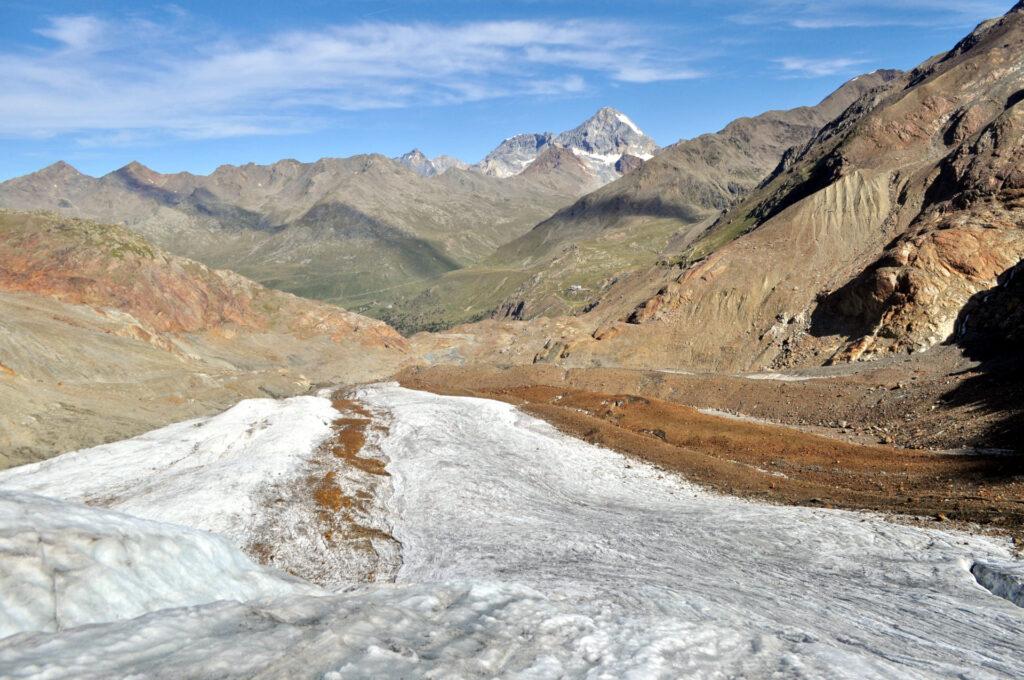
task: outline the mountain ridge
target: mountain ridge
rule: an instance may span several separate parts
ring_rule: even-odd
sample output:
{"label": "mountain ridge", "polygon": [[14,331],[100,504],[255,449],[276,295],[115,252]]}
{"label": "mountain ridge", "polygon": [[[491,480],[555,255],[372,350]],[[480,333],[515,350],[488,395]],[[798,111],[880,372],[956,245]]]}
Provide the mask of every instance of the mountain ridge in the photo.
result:
{"label": "mountain ridge", "polygon": [[589,193],[502,246],[480,263],[443,274],[420,295],[398,302],[393,318],[404,327],[423,328],[423,320],[433,315],[461,322],[493,314],[519,319],[582,313],[625,279],[680,250],[699,237],[721,211],[753,190],[780,162],[780,158],[789,147],[806,145],[821,128],[864,94],[887,83],[897,72],[882,70],[850,80],[816,105],[737,119],[717,133],[710,133],[666,147],[651,159],[637,163],[630,173]]}

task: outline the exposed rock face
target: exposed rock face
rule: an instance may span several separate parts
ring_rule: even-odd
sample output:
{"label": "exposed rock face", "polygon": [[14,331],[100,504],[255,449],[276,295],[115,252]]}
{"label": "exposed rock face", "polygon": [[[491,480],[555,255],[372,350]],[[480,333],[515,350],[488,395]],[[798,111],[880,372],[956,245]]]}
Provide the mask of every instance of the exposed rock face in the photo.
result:
{"label": "exposed rock face", "polygon": [[455,157],[443,155],[430,159],[419,149],[414,149],[393,160],[411,170],[422,177],[429,177],[443,173],[452,168],[464,170],[468,169],[469,165]]}
{"label": "exposed rock face", "polygon": [[168,255],[124,228],[51,215],[0,212],[0,315],[4,320],[0,341],[0,468],[67,450],[132,435],[174,421],[217,411],[247,396],[296,394],[310,390],[311,381],[330,383],[382,378],[408,359],[408,342],[388,325],[332,306],[267,289],[232,272],[212,270],[196,262]]}
{"label": "exposed rock face", "polygon": [[560,134],[555,141],[580,156],[598,177],[605,181],[612,181],[623,173],[616,170],[616,165],[624,153],[645,160],[650,158],[660,149],[654,140],[646,135],[624,114],[606,106],[578,127]]}
{"label": "exposed rock face", "polygon": [[615,169],[620,175],[625,175],[638,169],[643,165],[644,159],[634,155],[626,153],[621,156],[616,162]]}
{"label": "exposed rock face", "polygon": [[1017,222],[1010,221],[1007,216],[995,216],[979,219],[977,214],[960,214],[958,219],[942,219],[939,224],[921,224],[919,233],[901,238],[862,275],[823,302],[816,314],[825,319],[830,315],[850,324],[854,341],[835,357],[835,361],[856,360],[866,355],[904,351],[923,351],[951,337],[955,322],[968,300],[978,293],[990,289],[1001,274],[1024,257],[1024,236]]}
{"label": "exposed rock face", "polygon": [[553,133],[526,133],[507,138],[485,157],[475,168],[484,174],[499,177],[510,177],[521,172],[535,160],[542,149],[553,141],[554,137]]}
{"label": "exposed rock face", "polygon": [[954,335],[954,340],[972,356],[983,359],[995,356],[1013,356],[1020,357],[1024,346],[1024,260],[999,276],[997,286],[974,296],[963,308]]}
{"label": "exposed rock face", "polygon": [[467,170],[471,166],[460,159],[446,155],[440,155],[431,160],[431,162],[436,174],[441,174],[450,169],[455,168],[461,170]]}
{"label": "exposed rock face", "polygon": [[422,177],[428,177],[439,173],[433,163],[418,149],[415,149],[395,159],[393,159]]}

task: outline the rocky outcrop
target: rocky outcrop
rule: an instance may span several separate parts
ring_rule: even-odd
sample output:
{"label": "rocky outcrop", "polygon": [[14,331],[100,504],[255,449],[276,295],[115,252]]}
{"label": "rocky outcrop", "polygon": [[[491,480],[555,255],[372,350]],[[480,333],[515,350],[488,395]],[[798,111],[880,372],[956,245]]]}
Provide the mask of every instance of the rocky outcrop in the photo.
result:
{"label": "rocky outcrop", "polygon": [[430,161],[435,171],[435,174],[441,174],[452,168],[463,170],[468,170],[470,165],[459,159],[448,155],[441,155],[434,158]]}
{"label": "rocky outcrop", "polygon": [[998,285],[972,297],[962,308],[952,339],[967,351],[970,356],[982,359],[994,357],[1020,357],[1024,346],[1024,259],[998,276]]}
{"label": "rocky outcrop", "polygon": [[418,149],[414,149],[394,159],[397,162],[411,170],[422,177],[428,177],[439,173],[431,161],[423,152]]}
{"label": "rocky outcrop", "polygon": [[1024,257],[1024,231],[1006,216],[983,218],[977,212],[944,219],[939,225],[920,225],[919,233],[901,238],[867,271],[837,293],[824,300],[816,313],[819,317],[837,319],[851,326],[855,340],[832,360],[849,361],[896,352],[923,351],[950,338],[965,304],[978,293],[992,288],[1001,274]]}
{"label": "rocky outcrop", "polygon": [[533,162],[542,149],[552,142],[554,138],[554,133],[527,133],[513,136],[504,140],[477,165],[475,169],[487,175],[504,178],[513,176],[521,172]]}
{"label": "rocky outcrop", "polygon": [[430,160],[420,149],[415,149],[392,160],[411,170],[422,177],[430,177],[441,174],[452,168],[463,170],[469,169],[469,165],[454,157],[446,155],[440,155]]}
{"label": "rocky outcrop", "polygon": [[644,163],[644,159],[634,155],[627,153],[621,156],[615,163],[615,170],[622,176],[639,169]]}

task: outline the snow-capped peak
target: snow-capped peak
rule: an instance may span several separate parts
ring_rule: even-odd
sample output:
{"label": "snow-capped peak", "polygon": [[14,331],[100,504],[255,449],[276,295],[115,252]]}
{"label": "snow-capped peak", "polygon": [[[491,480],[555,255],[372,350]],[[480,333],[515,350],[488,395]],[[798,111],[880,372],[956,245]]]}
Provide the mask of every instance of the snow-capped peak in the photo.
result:
{"label": "snow-capped peak", "polygon": [[604,181],[612,181],[620,175],[615,166],[624,154],[647,160],[660,148],[625,114],[611,107],[603,107],[575,128],[555,135],[549,133],[533,134],[522,134],[506,139],[476,167],[480,172],[500,177],[507,177],[518,174],[531,164],[548,145],[555,144],[564,147],[574,153],[594,175]]}

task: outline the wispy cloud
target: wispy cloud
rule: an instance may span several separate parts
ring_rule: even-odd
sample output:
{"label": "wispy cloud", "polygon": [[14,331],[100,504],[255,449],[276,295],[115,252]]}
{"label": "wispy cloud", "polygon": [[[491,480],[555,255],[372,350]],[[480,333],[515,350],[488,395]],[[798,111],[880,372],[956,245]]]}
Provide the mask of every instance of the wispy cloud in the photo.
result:
{"label": "wispy cloud", "polygon": [[782,25],[800,29],[862,28],[892,26],[931,27],[964,27],[985,18],[1000,15],[1010,7],[1009,3],[992,0],[764,0],[734,14],[731,18],[734,22],[752,25]]}
{"label": "wispy cloud", "polygon": [[831,58],[823,59],[792,57],[783,57],[775,60],[783,71],[791,75],[807,77],[820,77],[850,72],[855,67],[866,63],[865,59],[842,58]]}
{"label": "wispy cloud", "polygon": [[76,52],[90,50],[101,43],[106,26],[103,22],[95,17],[86,15],[84,16],[66,16],[56,17],[51,20],[49,25],[36,31],[39,34],[61,44],[64,49]]}
{"label": "wispy cloud", "polygon": [[172,30],[140,19],[115,22],[92,16],[55,17],[36,32],[54,43],[47,48],[0,52],[0,135],[25,137],[75,133],[86,146],[102,141],[130,143],[155,131],[192,139],[297,131],[320,125],[331,112],[459,103],[517,95],[555,96],[582,92],[590,81],[645,83],[698,77],[699,72],[677,53],[662,46],[640,27],[616,21],[500,21],[454,24],[373,22],[327,27],[313,31],[289,31],[248,39],[223,34],[200,40],[183,30]]}

